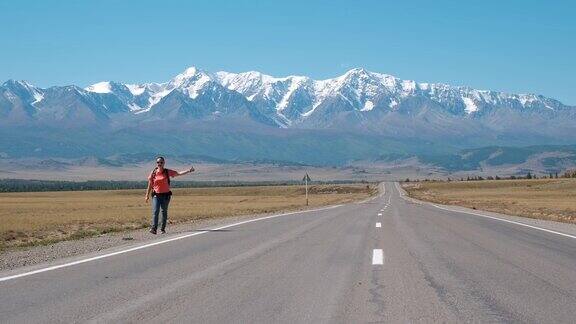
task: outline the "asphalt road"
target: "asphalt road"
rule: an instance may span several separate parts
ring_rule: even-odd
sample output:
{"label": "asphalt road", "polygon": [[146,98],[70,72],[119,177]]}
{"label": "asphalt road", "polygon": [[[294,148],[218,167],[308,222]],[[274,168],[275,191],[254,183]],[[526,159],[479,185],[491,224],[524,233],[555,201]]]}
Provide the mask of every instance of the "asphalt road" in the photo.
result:
{"label": "asphalt road", "polygon": [[576,319],[576,239],[469,214],[441,210],[432,206],[415,204],[401,198],[395,184],[387,183],[384,195],[370,201],[313,212],[293,214],[251,222],[66,267],[0,281],[0,322],[183,322],[206,323],[266,323],[461,322],[514,322],[573,323]]}

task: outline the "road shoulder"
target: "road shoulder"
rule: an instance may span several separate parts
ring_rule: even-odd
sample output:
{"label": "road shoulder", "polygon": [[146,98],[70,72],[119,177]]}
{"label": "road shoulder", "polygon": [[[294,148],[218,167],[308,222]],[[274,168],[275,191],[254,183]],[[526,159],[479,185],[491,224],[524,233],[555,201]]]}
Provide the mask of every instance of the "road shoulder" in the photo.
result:
{"label": "road shoulder", "polygon": [[565,234],[569,236],[576,237],[576,224],[565,223],[548,220],[544,220],[504,214],[492,212],[452,205],[445,205],[419,200],[408,196],[407,192],[402,187],[399,183],[395,183],[395,186],[400,193],[400,197],[409,203],[430,206],[440,209],[456,212],[498,219],[509,222],[519,223],[531,227],[535,227],[549,231]]}

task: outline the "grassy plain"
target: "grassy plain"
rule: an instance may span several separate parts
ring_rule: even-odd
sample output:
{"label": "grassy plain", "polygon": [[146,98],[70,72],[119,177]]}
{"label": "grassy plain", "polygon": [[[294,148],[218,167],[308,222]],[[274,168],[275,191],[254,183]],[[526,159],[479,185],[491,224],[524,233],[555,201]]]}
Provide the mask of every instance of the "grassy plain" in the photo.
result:
{"label": "grassy plain", "polygon": [[[144,202],[144,190],[112,190],[106,191],[0,193],[0,250],[13,247],[53,243],[62,240],[74,239],[106,233],[148,227],[151,217],[151,205]],[[184,189],[174,189],[169,209],[169,219],[171,223],[178,223],[201,219],[256,214],[305,209],[304,187],[300,186],[266,186],[262,187],[196,188]],[[377,193],[377,185],[349,184],[351,185],[327,185],[311,186],[309,199],[311,207],[323,206],[360,200]]]}
{"label": "grassy plain", "polygon": [[512,215],[570,223],[576,223],[576,179],[527,179],[525,180],[514,180],[431,182],[404,183],[403,186],[410,196],[417,199],[449,205],[458,205],[475,209],[490,211]]}

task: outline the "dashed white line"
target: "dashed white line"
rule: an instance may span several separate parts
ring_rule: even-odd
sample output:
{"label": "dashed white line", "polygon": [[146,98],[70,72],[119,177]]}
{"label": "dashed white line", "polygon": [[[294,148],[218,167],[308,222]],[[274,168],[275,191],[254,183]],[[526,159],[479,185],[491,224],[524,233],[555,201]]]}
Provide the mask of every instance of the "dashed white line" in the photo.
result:
{"label": "dashed white line", "polygon": [[381,227],[381,223],[379,222],[377,222],[375,226],[376,228],[380,228]]}
{"label": "dashed white line", "polygon": [[383,250],[381,249],[374,249],[373,251],[372,264],[375,265],[383,265],[384,261],[384,257]]}

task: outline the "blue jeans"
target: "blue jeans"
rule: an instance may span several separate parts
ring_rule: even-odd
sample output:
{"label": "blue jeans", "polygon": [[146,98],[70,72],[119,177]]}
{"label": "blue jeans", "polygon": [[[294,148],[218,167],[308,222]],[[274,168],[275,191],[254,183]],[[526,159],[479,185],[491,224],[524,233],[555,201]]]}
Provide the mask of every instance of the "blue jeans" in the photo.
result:
{"label": "blue jeans", "polygon": [[156,230],[158,227],[158,218],[160,210],[161,208],[162,212],[162,221],[161,230],[165,230],[167,222],[168,211],[168,207],[170,200],[171,196],[167,195],[163,195],[159,196],[155,194],[152,198],[152,211],[153,209],[152,218],[152,229]]}

